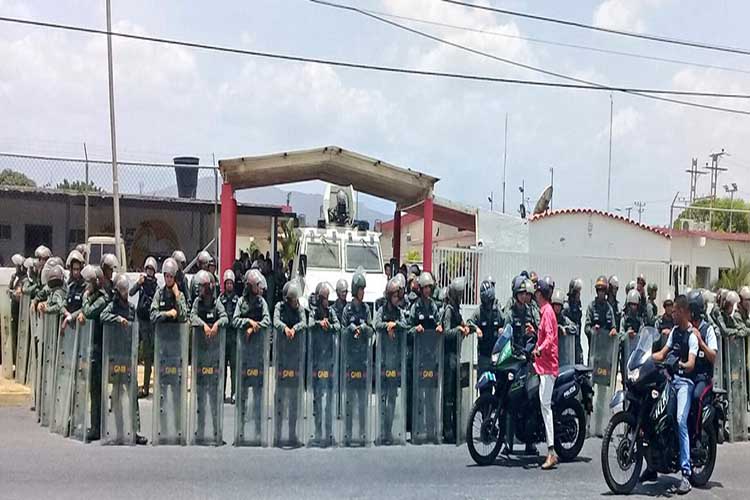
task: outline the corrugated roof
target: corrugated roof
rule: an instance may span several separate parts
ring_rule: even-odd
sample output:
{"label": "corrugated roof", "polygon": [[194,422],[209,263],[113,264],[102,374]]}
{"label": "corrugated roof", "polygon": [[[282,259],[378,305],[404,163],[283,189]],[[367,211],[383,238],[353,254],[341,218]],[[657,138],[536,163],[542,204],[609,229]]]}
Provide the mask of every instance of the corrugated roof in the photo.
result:
{"label": "corrugated roof", "polygon": [[638,222],[624,216],[592,208],[566,208],[568,209],[551,210],[543,213],[530,216],[529,221],[534,221],[558,215],[575,215],[579,214],[592,215],[596,215],[620,221],[654,233],[667,238],[671,238],[669,229],[660,228]]}

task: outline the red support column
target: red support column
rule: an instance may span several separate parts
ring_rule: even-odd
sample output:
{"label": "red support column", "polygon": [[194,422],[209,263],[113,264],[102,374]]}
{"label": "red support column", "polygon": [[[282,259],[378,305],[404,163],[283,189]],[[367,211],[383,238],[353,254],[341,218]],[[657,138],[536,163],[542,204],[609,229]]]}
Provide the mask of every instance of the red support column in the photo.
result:
{"label": "red support column", "polygon": [[223,183],[221,192],[220,235],[221,242],[220,253],[220,277],[224,271],[231,268],[235,259],[236,245],[237,209],[237,204],[234,195],[234,190],[231,184],[227,183]]}
{"label": "red support column", "polygon": [[[393,257],[397,259],[400,266],[401,262],[401,210],[397,208],[394,214],[394,223],[392,249],[393,247]],[[397,271],[397,269],[392,270],[394,277]]]}
{"label": "red support column", "polygon": [[423,209],[423,270],[431,272],[432,270],[432,257],[433,235],[433,201],[432,197],[429,197],[424,200]]}

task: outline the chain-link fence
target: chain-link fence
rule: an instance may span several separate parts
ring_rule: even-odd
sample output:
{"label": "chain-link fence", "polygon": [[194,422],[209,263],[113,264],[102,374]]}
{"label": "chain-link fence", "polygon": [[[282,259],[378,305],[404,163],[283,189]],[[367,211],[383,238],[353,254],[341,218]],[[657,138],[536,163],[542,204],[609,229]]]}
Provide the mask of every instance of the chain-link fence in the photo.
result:
{"label": "chain-link fence", "polygon": [[[40,243],[49,246],[56,255],[64,255],[77,244],[95,236],[114,237],[112,165],[109,161],[0,153],[0,266],[9,264],[10,256],[15,253],[30,255]],[[182,248],[189,259],[205,247],[215,256],[218,249],[218,203],[220,175],[216,166],[200,165],[197,158],[176,158],[174,164],[123,162],[118,164],[118,178],[121,213],[121,234],[125,248],[127,269],[137,270],[148,254],[163,260],[177,248]]]}

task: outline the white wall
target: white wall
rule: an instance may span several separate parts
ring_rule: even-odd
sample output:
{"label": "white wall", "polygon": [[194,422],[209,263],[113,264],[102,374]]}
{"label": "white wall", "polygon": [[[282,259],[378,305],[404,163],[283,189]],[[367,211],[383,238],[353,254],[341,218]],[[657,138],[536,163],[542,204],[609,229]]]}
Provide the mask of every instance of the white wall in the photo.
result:
{"label": "white wall", "polygon": [[476,217],[477,235],[477,243],[483,247],[491,250],[513,252],[529,252],[529,220],[496,212],[479,209]]}
{"label": "white wall", "polygon": [[742,256],[744,260],[750,258],[750,242],[714,240],[698,236],[678,235],[673,237],[671,249],[671,257],[674,264],[687,264],[689,268],[689,282],[691,286],[696,275],[696,267],[710,267],[710,282],[716,281],[719,277],[719,268],[731,268],[733,264],[729,251],[730,246],[734,249],[735,257]]}

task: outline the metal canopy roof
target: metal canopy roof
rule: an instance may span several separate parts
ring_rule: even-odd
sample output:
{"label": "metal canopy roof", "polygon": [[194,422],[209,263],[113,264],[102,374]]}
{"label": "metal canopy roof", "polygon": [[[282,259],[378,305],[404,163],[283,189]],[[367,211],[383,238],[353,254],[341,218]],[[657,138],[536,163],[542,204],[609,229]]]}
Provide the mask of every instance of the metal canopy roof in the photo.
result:
{"label": "metal canopy roof", "polygon": [[379,160],[362,155],[334,146],[322,148],[252,157],[220,160],[219,167],[225,182],[229,183],[236,189],[252,188],[313,180],[320,180],[339,185],[352,185],[355,190],[395,202],[399,208],[415,204],[432,195],[434,186],[438,179],[420,172],[395,166]]}
{"label": "metal canopy roof", "polygon": [[[469,231],[476,232],[476,218],[477,210],[475,209],[443,198],[435,197],[433,205],[433,219],[434,221],[454,227],[462,231]],[[424,203],[423,201],[403,209],[407,213],[420,218],[424,217]]]}

